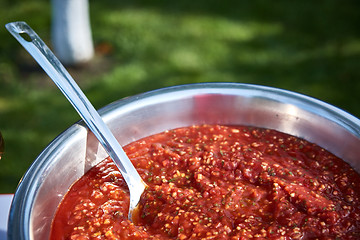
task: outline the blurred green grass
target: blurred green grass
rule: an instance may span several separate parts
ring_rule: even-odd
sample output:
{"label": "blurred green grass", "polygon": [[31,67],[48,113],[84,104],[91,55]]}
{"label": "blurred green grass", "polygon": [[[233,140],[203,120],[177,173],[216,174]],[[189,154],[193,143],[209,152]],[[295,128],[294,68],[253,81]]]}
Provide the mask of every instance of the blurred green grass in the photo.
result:
{"label": "blurred green grass", "polygon": [[[145,1],[138,0],[128,1],[103,0],[89,2],[93,35],[97,53],[93,61],[81,67],[68,67],[71,73],[97,109],[118,99],[145,91],[173,85],[202,82],[237,82],[267,85],[291,90],[315,97],[339,107],[359,117],[360,89],[360,33],[358,25],[360,21],[360,2],[356,1],[268,1],[260,0],[243,2],[206,0],[190,1],[167,1],[163,0]],[[6,152],[0,162],[0,193],[14,192],[21,177],[40,152],[56,136],[80,118],[51,81],[6,30],[3,26],[0,30],[0,129],[4,135]],[[0,0],[0,26],[8,22],[21,20],[26,21],[50,46],[51,16],[50,1],[40,0]]]}

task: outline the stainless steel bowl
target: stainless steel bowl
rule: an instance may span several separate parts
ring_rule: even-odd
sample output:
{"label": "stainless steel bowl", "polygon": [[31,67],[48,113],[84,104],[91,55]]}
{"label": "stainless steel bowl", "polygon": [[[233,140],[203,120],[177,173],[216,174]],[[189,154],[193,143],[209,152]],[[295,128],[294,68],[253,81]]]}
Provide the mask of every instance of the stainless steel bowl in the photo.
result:
{"label": "stainless steel bowl", "polygon": [[[166,130],[190,125],[207,123],[212,124],[249,125],[275,129],[316,143],[342,158],[349,163],[359,172],[360,168],[360,120],[337,108],[318,100],[292,92],[261,86],[243,84],[223,83],[204,83],[171,87],[145,93],[117,101],[99,110],[102,116],[121,144],[125,145],[140,138]],[[65,131],[49,144],[34,162],[24,176],[15,194],[10,213],[8,229],[8,236],[9,240],[30,239],[48,239],[51,223],[59,202],[72,184],[78,179],[90,168],[105,158],[106,154],[91,132],[89,132],[82,122],[78,122]]]}

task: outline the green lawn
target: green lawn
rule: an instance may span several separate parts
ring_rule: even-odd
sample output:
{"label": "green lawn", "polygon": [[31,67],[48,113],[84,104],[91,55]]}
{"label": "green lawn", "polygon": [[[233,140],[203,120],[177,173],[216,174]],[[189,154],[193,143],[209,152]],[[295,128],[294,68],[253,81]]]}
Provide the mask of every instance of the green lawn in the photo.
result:
{"label": "green lawn", "polygon": [[[93,36],[97,51],[96,58],[86,66],[68,68],[96,108],[98,108],[123,97],[158,88],[186,83],[209,82],[240,82],[273,86],[303,93],[326,101],[360,117],[360,28],[360,1],[352,1],[242,1],[188,0],[178,1],[103,0],[90,2]],[[36,157],[53,138],[80,118],[61,93],[19,44],[4,28],[6,22],[24,20],[50,45],[51,1],[39,0],[0,0],[0,127],[6,142],[6,153],[0,163],[0,193],[14,192],[18,181]]]}

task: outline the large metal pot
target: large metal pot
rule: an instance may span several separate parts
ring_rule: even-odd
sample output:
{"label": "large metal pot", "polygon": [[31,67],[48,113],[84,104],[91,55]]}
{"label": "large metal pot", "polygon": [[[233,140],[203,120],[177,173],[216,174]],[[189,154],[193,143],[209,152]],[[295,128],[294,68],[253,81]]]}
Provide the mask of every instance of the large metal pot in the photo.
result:
{"label": "large metal pot", "polygon": [[[197,124],[210,123],[237,125],[249,125],[275,129],[316,143],[342,158],[349,163],[359,172],[360,168],[360,120],[341,110],[323,102],[300,94],[273,88],[253,85],[226,83],[209,83],[178,86],[153,91],[120,100],[107,106],[100,110],[102,116],[121,144],[124,145],[143,137],[170,129]],[[34,162],[24,176],[15,194],[10,213],[8,229],[8,236],[9,240],[30,239],[48,239],[51,223],[59,202],[72,184],[90,168],[105,158],[106,154],[93,135],[80,121],[69,128],[50,143]]]}

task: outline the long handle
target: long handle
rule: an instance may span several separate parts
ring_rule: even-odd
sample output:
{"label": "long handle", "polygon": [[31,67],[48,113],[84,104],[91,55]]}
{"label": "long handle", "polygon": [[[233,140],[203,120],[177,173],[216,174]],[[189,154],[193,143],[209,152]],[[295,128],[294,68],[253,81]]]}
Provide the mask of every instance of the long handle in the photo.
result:
{"label": "long handle", "polygon": [[[85,122],[91,131],[92,131],[119,169],[128,185],[129,189],[138,189],[142,192],[144,185],[140,176],[122,148],[102,119],[98,113],[65,68],[37,34],[24,22],[12,22],[5,25],[8,30],[33,57],[45,71],[71,103]],[[31,40],[26,40],[21,34],[27,34]]]}

